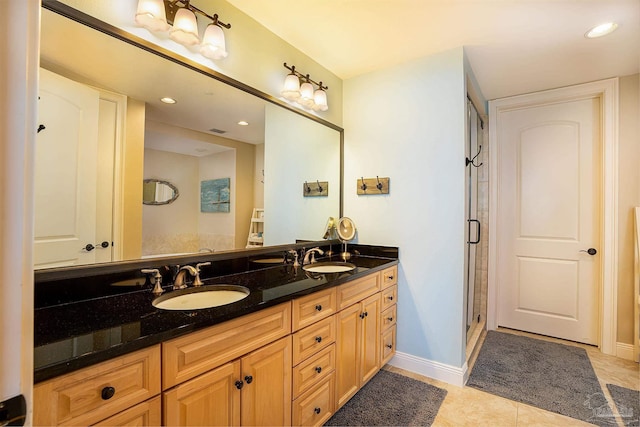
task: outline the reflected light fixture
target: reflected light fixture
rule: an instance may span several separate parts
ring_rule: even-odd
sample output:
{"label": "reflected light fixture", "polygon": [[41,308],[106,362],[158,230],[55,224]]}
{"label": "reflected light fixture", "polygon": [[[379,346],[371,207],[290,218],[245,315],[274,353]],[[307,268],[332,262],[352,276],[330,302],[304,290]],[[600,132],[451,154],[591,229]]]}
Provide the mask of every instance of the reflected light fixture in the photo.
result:
{"label": "reflected light fixture", "polygon": [[[304,75],[297,71],[294,66],[289,67],[285,62],[284,67],[291,71],[286,77],[281,94],[287,100],[296,102],[304,108],[316,111],[327,111],[328,107],[326,90],[328,90],[328,86],[324,86],[321,82],[317,83],[310,78],[309,74]],[[314,90],[314,85],[318,88]]]}
{"label": "reflected light fixture", "polygon": [[242,120],[241,122],[240,120],[237,124],[241,126],[247,126],[250,124],[246,121]]}
{"label": "reflected light fixture", "polygon": [[160,99],[160,101],[166,104],[176,104],[177,102],[174,98],[168,97],[164,97]]}
{"label": "reflected light fixture", "polygon": [[[211,15],[190,4],[190,0],[138,0],[138,6],[135,18],[136,23],[152,32],[169,32],[169,37],[176,42],[188,47],[200,45],[199,50],[202,55],[210,59],[221,59],[228,56],[223,28],[230,29],[232,24],[226,24],[220,21],[217,14]],[[212,21],[206,28],[201,42],[199,35],[196,14],[206,17]]]}
{"label": "reflected light fixture", "polygon": [[610,34],[618,28],[617,24],[613,22],[608,22],[595,26],[585,33],[585,37],[590,38],[596,38],[604,36]]}

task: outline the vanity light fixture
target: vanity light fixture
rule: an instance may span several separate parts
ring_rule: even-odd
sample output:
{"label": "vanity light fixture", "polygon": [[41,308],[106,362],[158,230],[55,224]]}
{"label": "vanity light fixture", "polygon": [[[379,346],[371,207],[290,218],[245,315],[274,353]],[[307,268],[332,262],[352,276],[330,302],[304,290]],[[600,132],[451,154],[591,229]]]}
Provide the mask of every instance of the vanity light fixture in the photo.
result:
{"label": "vanity light fixture", "polygon": [[[308,74],[304,75],[296,70],[294,65],[290,67],[284,62],[284,67],[291,71],[286,77],[281,95],[286,99],[290,101],[294,101],[305,108],[317,111],[324,111],[328,110],[326,90],[328,90],[328,86],[324,86],[321,80],[319,83],[312,80]],[[313,85],[318,86],[315,90]]]}
{"label": "vanity light fixture", "polygon": [[[221,59],[228,56],[223,28],[230,29],[232,24],[226,24],[220,21],[217,14],[211,15],[190,4],[190,0],[138,0],[138,6],[135,18],[136,23],[152,32],[169,32],[169,37],[176,42],[188,47],[199,45],[199,50],[202,55],[210,59]],[[213,21],[207,26],[201,41],[199,35],[196,14],[201,15]]]}
{"label": "vanity light fixture", "polygon": [[585,33],[585,37],[590,38],[596,38],[604,36],[610,34],[618,28],[617,24],[613,22],[608,22],[595,26]]}

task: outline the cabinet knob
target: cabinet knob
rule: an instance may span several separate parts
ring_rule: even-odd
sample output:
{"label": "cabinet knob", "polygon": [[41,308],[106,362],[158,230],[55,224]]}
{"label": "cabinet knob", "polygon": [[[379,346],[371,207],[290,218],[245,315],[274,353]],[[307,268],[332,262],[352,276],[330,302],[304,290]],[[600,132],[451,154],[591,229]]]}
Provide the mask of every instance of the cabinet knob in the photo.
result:
{"label": "cabinet knob", "polygon": [[389,317],[386,319],[390,322],[394,321],[393,320],[393,317]]}
{"label": "cabinet knob", "polygon": [[322,305],[319,304],[315,306],[315,308],[317,311],[321,311],[322,309]]}
{"label": "cabinet knob", "polygon": [[388,281],[389,279],[390,281],[394,279],[394,276],[393,275],[389,275],[388,277]]}
{"label": "cabinet knob", "polygon": [[392,296],[388,296],[387,299],[391,301],[393,301],[393,296],[391,295]]}
{"label": "cabinet knob", "polygon": [[244,379],[247,384],[251,384],[252,380],[253,382],[253,377],[249,375],[248,375],[244,377]]}
{"label": "cabinet knob", "polygon": [[390,349],[394,348],[393,347],[392,344],[386,344],[386,347]]}
{"label": "cabinet knob", "polygon": [[241,390],[242,389],[244,384],[243,381],[239,380],[238,379],[235,383],[235,387],[239,390]]}
{"label": "cabinet knob", "polygon": [[104,400],[108,400],[112,398],[115,394],[115,388],[110,386],[107,386],[103,388],[101,392],[101,398]]}
{"label": "cabinet knob", "polygon": [[321,408],[317,407],[314,409],[315,414],[320,414],[321,410]]}
{"label": "cabinet knob", "polygon": [[317,343],[321,343],[322,339],[322,337],[321,336],[317,336],[316,338],[315,336],[315,341],[316,339]]}
{"label": "cabinet knob", "polygon": [[315,370],[318,374],[322,372],[322,368],[321,366],[317,366],[315,369]]}

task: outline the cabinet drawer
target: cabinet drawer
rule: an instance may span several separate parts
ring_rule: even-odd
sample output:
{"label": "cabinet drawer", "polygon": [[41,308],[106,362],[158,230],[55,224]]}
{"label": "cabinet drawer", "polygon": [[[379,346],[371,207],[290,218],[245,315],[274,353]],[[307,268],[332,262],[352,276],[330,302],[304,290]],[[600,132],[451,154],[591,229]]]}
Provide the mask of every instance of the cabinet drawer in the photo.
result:
{"label": "cabinet drawer", "polygon": [[382,347],[381,350],[381,366],[383,366],[391,360],[396,351],[396,328],[395,326],[382,333],[381,340]]}
{"label": "cabinet drawer", "polygon": [[95,425],[96,426],[104,427],[111,426],[131,426],[142,427],[161,426],[161,402],[160,395],[148,401],[144,402],[117,414]]}
{"label": "cabinet drawer", "polygon": [[290,333],[291,329],[291,306],[289,302],[231,320],[218,325],[171,340],[162,344],[163,356],[163,389],[167,389],[272,342]]}
{"label": "cabinet drawer", "polygon": [[385,310],[393,305],[397,303],[397,293],[398,289],[397,284],[393,286],[386,289],[381,292],[381,310]]}
{"label": "cabinet drawer", "polygon": [[292,306],[293,332],[310,325],[335,313],[337,305],[336,300],[336,289],[333,288],[318,292],[301,298],[293,300]]}
{"label": "cabinet drawer", "polygon": [[381,272],[381,281],[382,283],[380,288],[384,289],[390,286],[397,284],[397,265],[386,269]]}
{"label": "cabinet drawer", "polygon": [[71,373],[36,385],[33,392],[34,410],[34,425],[90,425],[107,418],[148,399],[160,393],[160,345],[139,351]]}
{"label": "cabinet drawer", "polygon": [[380,279],[378,274],[372,274],[372,275],[341,285],[337,287],[337,293],[338,309],[341,310],[362,300],[371,295],[372,295],[380,290]]}
{"label": "cabinet drawer", "polygon": [[309,390],[293,402],[293,425],[298,426],[322,426],[333,414],[335,410],[335,393],[334,376],[333,372],[330,376],[316,386]]}
{"label": "cabinet drawer", "polygon": [[381,331],[385,331],[390,327],[396,324],[397,318],[396,320],[397,314],[397,306],[395,304],[381,312]]}
{"label": "cabinet drawer", "polygon": [[330,375],[335,370],[335,345],[333,344],[301,363],[293,369],[293,390],[294,398],[296,398],[303,392]]}
{"label": "cabinet drawer", "polygon": [[335,322],[335,316],[331,316],[293,334],[293,365],[295,366],[313,354],[335,342],[336,331]]}

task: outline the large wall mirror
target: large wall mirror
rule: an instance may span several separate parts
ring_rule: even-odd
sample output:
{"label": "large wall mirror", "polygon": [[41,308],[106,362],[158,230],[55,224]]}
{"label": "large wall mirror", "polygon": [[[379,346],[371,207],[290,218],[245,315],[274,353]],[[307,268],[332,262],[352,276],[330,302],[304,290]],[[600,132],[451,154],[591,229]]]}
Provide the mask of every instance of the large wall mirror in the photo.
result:
{"label": "large wall mirror", "polygon": [[[296,239],[321,240],[327,218],[341,216],[341,128],[296,113],[256,91],[250,94],[187,66],[178,59],[171,60],[84,24],[80,12],[71,19],[53,10],[58,7],[46,1],[42,13],[39,129],[36,148],[35,269],[39,269],[215,251],[246,249],[256,208],[264,222],[259,236],[264,246],[294,243]],[[171,183],[181,196],[167,204],[143,204],[143,180],[156,180]],[[330,190],[328,197],[303,197],[303,182],[328,181]],[[160,102],[165,96],[177,100],[173,105]]]}

